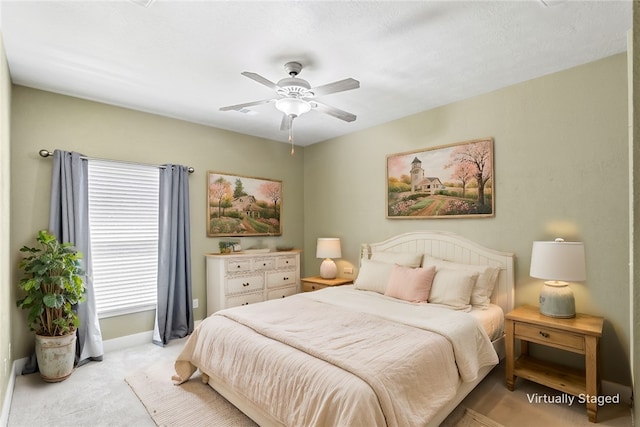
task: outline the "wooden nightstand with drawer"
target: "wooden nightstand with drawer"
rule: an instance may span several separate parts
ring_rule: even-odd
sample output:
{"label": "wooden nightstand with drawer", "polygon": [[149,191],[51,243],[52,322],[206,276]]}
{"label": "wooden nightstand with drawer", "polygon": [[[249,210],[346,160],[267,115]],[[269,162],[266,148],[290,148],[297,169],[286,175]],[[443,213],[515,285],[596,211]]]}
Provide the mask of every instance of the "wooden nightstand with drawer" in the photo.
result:
{"label": "wooden nightstand with drawer", "polygon": [[[505,327],[506,337],[506,382],[509,390],[513,390],[517,376],[581,398],[586,404],[589,421],[596,422],[598,405],[594,401],[590,401],[589,397],[596,399],[600,389],[600,365],[599,340],[602,335],[604,318],[577,313],[575,318],[564,319],[548,317],[540,313],[538,307],[522,306],[507,314]],[[529,355],[529,342],[585,355],[585,370],[571,368],[534,358]],[[520,340],[521,354],[516,360],[515,354],[515,339]]]}
{"label": "wooden nightstand with drawer", "polygon": [[328,287],[335,286],[339,286],[353,283],[352,279],[342,278],[328,279],[324,279],[318,276],[313,277],[308,277],[301,279],[303,292],[308,292],[317,290]]}

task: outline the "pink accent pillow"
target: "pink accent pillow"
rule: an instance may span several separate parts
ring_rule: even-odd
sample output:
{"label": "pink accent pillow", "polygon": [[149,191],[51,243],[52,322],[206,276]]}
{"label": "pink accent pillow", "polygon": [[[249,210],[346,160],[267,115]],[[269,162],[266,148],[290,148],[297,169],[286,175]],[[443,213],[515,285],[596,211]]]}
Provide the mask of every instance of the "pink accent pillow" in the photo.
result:
{"label": "pink accent pillow", "polygon": [[386,290],[384,295],[411,302],[418,303],[427,303],[431,287],[436,271],[435,265],[428,268],[412,268],[398,265],[394,265],[390,275]]}

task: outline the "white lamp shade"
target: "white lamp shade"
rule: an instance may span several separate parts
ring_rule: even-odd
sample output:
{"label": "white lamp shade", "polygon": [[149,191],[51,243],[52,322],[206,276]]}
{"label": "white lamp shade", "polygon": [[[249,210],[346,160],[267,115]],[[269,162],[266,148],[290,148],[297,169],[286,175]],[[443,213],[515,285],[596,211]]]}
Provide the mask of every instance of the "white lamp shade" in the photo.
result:
{"label": "white lamp shade", "polygon": [[341,253],[340,238],[317,238],[316,258],[341,258]]}
{"label": "white lamp shade", "polygon": [[555,241],[534,241],[532,249],[530,272],[531,277],[547,280],[572,282],[586,280],[586,272],[584,246],[582,242],[566,242],[559,239]]}
{"label": "white lamp shade", "polygon": [[310,111],[312,106],[307,102],[301,99],[295,98],[282,98],[277,100],[275,105],[277,109],[289,116],[299,117],[301,115]]}

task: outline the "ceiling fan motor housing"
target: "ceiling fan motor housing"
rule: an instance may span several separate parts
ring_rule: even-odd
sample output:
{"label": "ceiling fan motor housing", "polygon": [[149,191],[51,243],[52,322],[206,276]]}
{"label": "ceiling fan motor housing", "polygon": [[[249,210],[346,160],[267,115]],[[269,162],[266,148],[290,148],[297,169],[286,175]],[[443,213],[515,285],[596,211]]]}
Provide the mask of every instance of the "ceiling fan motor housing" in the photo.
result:
{"label": "ceiling fan motor housing", "polygon": [[284,66],[284,67],[286,71],[290,76],[294,77],[300,73],[302,69],[302,65],[297,62],[293,61],[291,62],[287,62]]}
{"label": "ceiling fan motor housing", "polygon": [[305,80],[298,78],[292,77],[290,78],[285,78],[278,81],[277,86],[283,89],[281,95],[286,96],[307,96],[308,92],[311,87],[309,83]]}

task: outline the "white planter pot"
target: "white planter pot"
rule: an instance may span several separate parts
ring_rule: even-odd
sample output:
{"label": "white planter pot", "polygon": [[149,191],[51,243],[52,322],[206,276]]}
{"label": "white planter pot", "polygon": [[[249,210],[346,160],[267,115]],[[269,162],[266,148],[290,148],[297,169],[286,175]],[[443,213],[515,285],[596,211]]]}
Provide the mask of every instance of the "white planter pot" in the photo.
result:
{"label": "white planter pot", "polygon": [[36,335],[36,355],[40,374],[43,380],[47,382],[59,382],[64,380],[70,376],[74,369],[76,336],[75,332],[64,336],[54,337]]}

